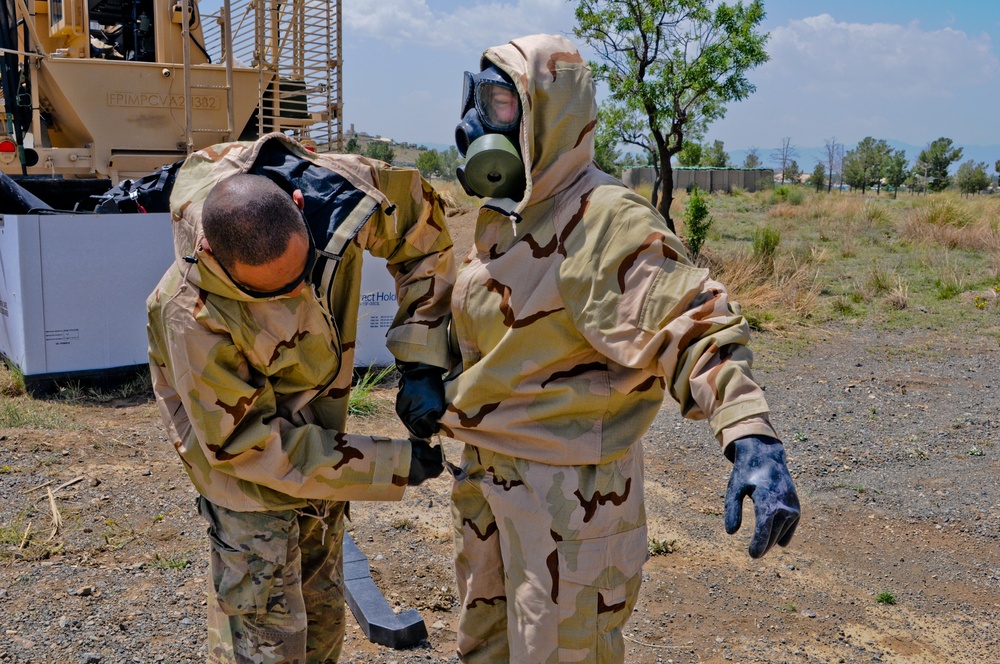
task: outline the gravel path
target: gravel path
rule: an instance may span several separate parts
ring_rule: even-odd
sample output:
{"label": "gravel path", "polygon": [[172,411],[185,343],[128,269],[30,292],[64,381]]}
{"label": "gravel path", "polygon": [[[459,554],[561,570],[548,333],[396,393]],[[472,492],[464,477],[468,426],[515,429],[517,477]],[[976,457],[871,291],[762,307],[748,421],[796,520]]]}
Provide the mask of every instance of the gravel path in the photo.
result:
{"label": "gravel path", "polygon": [[[825,332],[813,341],[770,339],[758,355],[756,376],[765,387],[802,499],[804,516],[792,545],[753,562],[746,554],[749,528],[729,538],[722,528],[722,501],[729,469],[703,424],[682,421],[669,403],[644,439],[647,459],[647,498],[651,535],[673,551],[648,561],[639,605],[627,628],[628,662],[991,662],[1000,648],[1000,450],[995,443],[1000,416],[996,393],[1000,378],[996,338],[950,340],[923,329],[884,335],[860,325]],[[205,531],[193,508],[194,495],[163,435],[151,400],[74,407],[68,427],[48,430],[16,429],[0,432],[0,662],[200,662],[205,660],[204,600],[207,564]],[[454,662],[455,591],[452,576],[447,482],[439,481],[412,491],[399,504],[353,505],[353,536],[370,558],[375,580],[398,609],[418,608],[430,631],[429,640],[412,650],[394,651],[370,644],[351,620],[342,662]],[[63,521],[54,535],[48,491],[81,477],[52,497]],[[360,425],[392,435],[402,431],[386,417]],[[458,444],[447,440],[448,455],[457,457]],[[391,405],[391,389],[380,395]]]}

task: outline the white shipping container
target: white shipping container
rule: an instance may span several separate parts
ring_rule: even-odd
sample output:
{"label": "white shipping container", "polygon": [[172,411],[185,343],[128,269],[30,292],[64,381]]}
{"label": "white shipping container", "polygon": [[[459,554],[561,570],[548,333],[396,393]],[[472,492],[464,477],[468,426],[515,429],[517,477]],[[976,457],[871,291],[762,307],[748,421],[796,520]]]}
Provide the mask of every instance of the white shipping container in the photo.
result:
{"label": "white shipping container", "polygon": [[0,353],[18,366],[29,382],[63,378],[74,375],[92,375],[147,363],[147,349],[145,300],[173,259],[173,243],[169,214],[112,214],[0,215]]}
{"label": "white shipping container", "polygon": [[[19,368],[29,384],[81,376],[98,376],[147,364],[147,346],[145,301],[175,257],[169,213],[115,214],[0,215],[0,353]],[[396,312],[395,285],[382,260],[366,254],[362,272],[360,316],[354,366],[387,366],[395,361],[385,346],[385,335]]]}
{"label": "white shipping container", "polygon": [[355,367],[384,367],[394,363],[395,359],[386,347],[385,342],[386,334],[397,311],[397,298],[394,279],[388,271],[385,260],[366,254],[363,258],[361,290],[357,339],[354,363]]}

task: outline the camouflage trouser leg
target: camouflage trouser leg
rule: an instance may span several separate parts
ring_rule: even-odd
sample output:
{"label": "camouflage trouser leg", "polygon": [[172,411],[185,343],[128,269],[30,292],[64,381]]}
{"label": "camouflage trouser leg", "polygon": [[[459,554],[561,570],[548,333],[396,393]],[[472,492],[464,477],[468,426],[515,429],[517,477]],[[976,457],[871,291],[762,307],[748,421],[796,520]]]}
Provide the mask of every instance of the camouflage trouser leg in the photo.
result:
{"label": "camouflage trouser leg", "polygon": [[635,605],[641,580],[641,567],[647,557],[641,445],[636,443],[623,458],[598,466],[554,466],[512,458],[466,445],[461,465],[469,477],[454,485],[453,505],[456,533],[456,572],[461,603],[457,649],[463,662],[516,662],[523,664],[566,662],[624,662],[623,627]]}
{"label": "camouflage trouser leg", "polygon": [[269,512],[232,512],[199,498],[199,511],[208,521],[211,541],[210,584],[208,602],[209,662],[246,664],[309,663],[337,662],[345,633],[342,570],[343,503],[319,503],[313,507],[328,510],[319,518],[312,509]]}

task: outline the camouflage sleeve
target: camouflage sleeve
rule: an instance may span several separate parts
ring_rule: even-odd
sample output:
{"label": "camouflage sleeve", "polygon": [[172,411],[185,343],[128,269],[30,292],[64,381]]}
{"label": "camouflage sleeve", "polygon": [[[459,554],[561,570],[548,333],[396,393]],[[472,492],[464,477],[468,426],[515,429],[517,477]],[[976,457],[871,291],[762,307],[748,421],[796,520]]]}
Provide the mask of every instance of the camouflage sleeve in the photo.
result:
{"label": "camouflage sleeve", "polygon": [[387,347],[398,360],[418,362],[446,368],[451,366],[455,358],[450,357],[448,338],[452,289],[455,282],[455,264],[451,238],[445,223],[444,205],[436,191],[414,169],[400,169],[383,166],[377,169],[377,185],[395,207],[390,213],[380,209],[357,237],[361,246],[374,255],[386,259],[397,288],[398,310],[387,335]]}
{"label": "camouflage sleeve", "polygon": [[588,233],[593,251],[579,252],[585,261],[567,259],[562,289],[586,290],[587,295],[565,298],[576,310],[573,315],[579,328],[593,346],[615,362],[632,368],[647,369],[666,379],[668,392],[680,406],[682,414],[689,419],[707,419],[717,439],[724,445],[737,437],[754,433],[775,435],[767,419],[768,408],[762,390],[751,377],[752,353],[747,347],[750,327],[723,285],[708,278],[708,270],[692,266],[679,239],[669,231],[661,216],[633,194],[618,195],[608,201],[597,195],[588,208]]}
{"label": "camouflage sleeve", "polygon": [[397,500],[402,497],[410,466],[410,441],[348,434],[297,420],[276,405],[276,395],[268,378],[252,370],[242,353],[224,331],[202,323],[180,309],[150,323],[150,357],[163,417],[169,419],[176,436],[175,441],[190,473],[203,476],[194,479],[201,486],[219,473],[232,479],[233,488],[253,493],[253,484],[299,499],[354,500]]}

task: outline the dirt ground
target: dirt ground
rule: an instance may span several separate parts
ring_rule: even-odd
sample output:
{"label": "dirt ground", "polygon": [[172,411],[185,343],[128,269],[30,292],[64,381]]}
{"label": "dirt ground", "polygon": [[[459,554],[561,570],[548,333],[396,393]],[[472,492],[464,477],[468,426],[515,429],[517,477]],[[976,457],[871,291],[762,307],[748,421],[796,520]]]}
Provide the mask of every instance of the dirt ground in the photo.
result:
{"label": "dirt ground", "polygon": [[[730,468],[704,423],[683,421],[669,401],[643,440],[646,458],[646,496],[651,536],[671,552],[653,556],[645,566],[640,601],[626,629],[627,662],[995,662],[1000,644],[1000,449],[995,444],[999,420],[1000,359],[996,337],[949,338],[922,328],[888,334],[862,324],[819,330],[788,339],[762,336],[754,374],[765,387],[802,501],[803,517],[792,544],[754,562],[746,553],[753,516],[747,501],[743,530],[730,538],[723,530],[723,497]],[[10,429],[0,432],[0,525],[6,533],[29,531],[23,542],[5,541],[0,550],[0,662],[192,662],[205,660],[204,596],[206,591],[207,537],[194,509],[194,493],[161,429],[154,403],[148,398],[72,406],[70,426],[57,429]],[[410,490],[399,504],[352,504],[351,533],[370,561],[373,578],[396,610],[418,609],[428,628],[429,639],[413,649],[398,651],[371,644],[350,617],[342,662],[453,662],[457,616],[448,497],[450,482],[442,478]],[[403,429],[392,417],[393,388],[378,390],[385,414],[353,423],[357,431],[403,436]],[[459,443],[444,440],[448,457],[458,458]],[[52,504],[62,517],[58,530],[52,527]]]}

